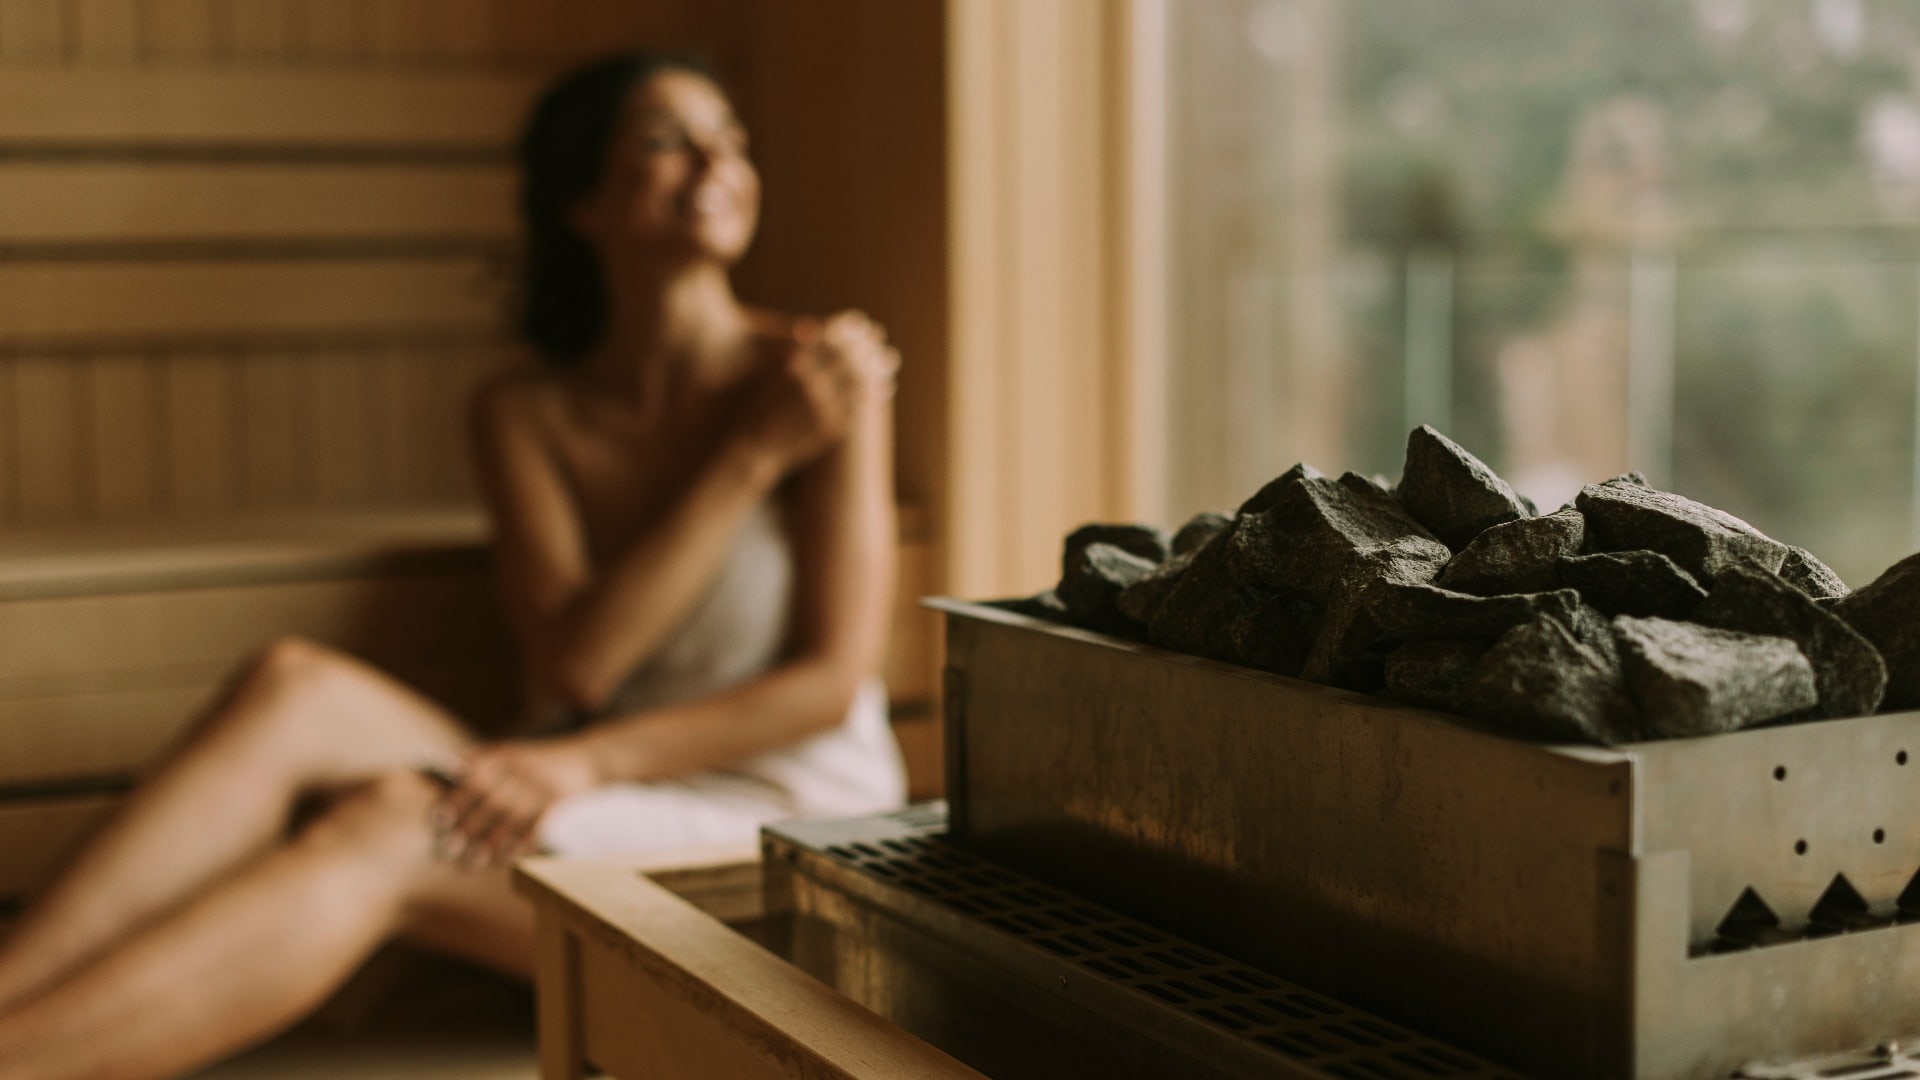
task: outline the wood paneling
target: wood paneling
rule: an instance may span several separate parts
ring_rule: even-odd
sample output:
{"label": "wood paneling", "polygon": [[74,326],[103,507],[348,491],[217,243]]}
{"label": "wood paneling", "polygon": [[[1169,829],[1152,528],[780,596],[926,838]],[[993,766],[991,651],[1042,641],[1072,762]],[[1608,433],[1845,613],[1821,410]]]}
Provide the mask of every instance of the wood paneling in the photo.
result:
{"label": "wood paneling", "polygon": [[897,703],[925,703],[937,700],[939,683],[938,652],[934,643],[938,625],[936,614],[921,607],[921,598],[938,590],[936,568],[930,543],[925,536],[905,536],[898,550],[898,575],[885,673],[890,699]]}
{"label": "wood paneling", "polygon": [[983,596],[1036,591],[1057,579],[1058,539],[1077,524],[1118,515],[1126,509],[1109,475],[1124,452],[1124,428],[1108,407],[1121,312],[1111,309],[1110,273],[1113,133],[1102,95],[1113,62],[1111,21],[1124,6],[1081,0],[1036,4],[984,0],[949,6],[952,335],[948,388],[947,503],[948,586],[962,595]]}
{"label": "wood paneling", "polygon": [[136,60],[141,52],[141,15],[138,0],[70,0],[67,6],[72,18],[75,38],[71,52],[75,59],[83,62],[120,63]]}
{"label": "wood paneling", "polygon": [[146,767],[181,736],[211,699],[212,685],[196,680],[186,685],[104,691],[24,700],[0,701],[0,785],[130,775]]}
{"label": "wood paneling", "polygon": [[382,333],[487,333],[501,326],[501,295],[488,260],[470,256],[314,259],[150,259],[100,262],[48,261],[0,262],[0,345],[42,345],[177,338],[204,339]]}
{"label": "wood paneling", "polygon": [[939,505],[945,482],[940,467],[946,441],[948,341],[948,199],[943,4],[868,0],[825,0],[799,5],[772,0],[739,4],[731,36],[720,38],[715,50],[731,67],[739,108],[749,126],[763,177],[764,205],[759,238],[737,274],[743,296],[786,310],[820,313],[851,307],[864,309],[887,327],[903,361],[896,412],[898,490],[907,502]]}
{"label": "wood paneling", "polygon": [[514,135],[538,81],[526,76],[445,71],[348,71],[305,68],[256,68],[213,70],[195,67],[74,69],[56,66],[0,65],[0,140],[62,145],[144,145],[183,143],[199,146],[385,147],[394,149],[500,151]]}
{"label": "wood paneling", "polygon": [[294,18],[295,12],[286,0],[229,0],[224,11],[227,21],[226,35],[229,53],[237,62],[282,60],[290,54],[296,26]]}
{"label": "wood paneling", "polygon": [[0,657],[0,697],[30,697],[49,686],[73,688],[116,672],[127,678],[159,678],[170,671],[224,670],[275,635],[292,633],[349,646],[368,656],[395,664],[452,663],[463,657],[511,656],[490,587],[481,574],[404,575],[376,580],[301,581],[19,601],[0,605],[0,639],[10,644]]}
{"label": "wood paneling", "polygon": [[307,407],[314,399],[305,386],[312,367],[304,356],[288,351],[253,351],[239,370],[240,418],[243,432],[240,445],[242,503],[252,509],[284,509],[301,504],[315,488],[311,456],[306,450],[313,442],[312,413]]}
{"label": "wood paneling", "polygon": [[89,413],[87,460],[91,516],[103,519],[131,519],[154,515],[162,509],[165,473],[160,467],[166,429],[154,404],[159,400],[162,369],[159,362],[140,355],[101,355],[78,363],[86,381],[84,407]]}
{"label": "wood paneling", "polygon": [[295,54],[310,60],[337,62],[356,59],[364,46],[356,25],[361,6],[356,0],[325,0],[318,2],[309,1],[297,7],[294,31],[298,46]]}
{"label": "wood paneling", "polygon": [[12,423],[16,437],[18,511],[23,518],[45,521],[67,521],[81,516],[87,503],[85,460],[88,454],[86,412],[82,407],[85,386],[79,368],[61,357],[23,356],[6,365],[11,369],[14,404]]}
{"label": "wood paneling", "polygon": [[211,353],[184,353],[166,357],[163,368],[165,430],[161,440],[165,448],[163,485],[170,508],[185,515],[218,513],[237,504],[240,488],[239,463],[231,451],[238,444],[238,390],[235,366],[229,356]]}
{"label": "wood paneling", "polygon": [[15,61],[59,60],[63,57],[66,45],[62,0],[0,0],[0,62]]}
{"label": "wood paneling", "polygon": [[449,240],[502,244],[514,236],[514,176],[506,165],[372,165],[366,166],[152,162],[0,161],[0,244],[62,244],[125,245],[158,242],[207,244],[275,242]]}
{"label": "wood paneling", "polygon": [[0,805],[0,854],[0,896],[13,897],[36,890],[56,871],[74,847],[108,817],[118,800],[106,797],[81,798],[35,801]]}
{"label": "wood paneling", "polygon": [[166,64],[201,64],[226,55],[225,38],[216,22],[214,0],[143,0],[141,33],[144,59]]}

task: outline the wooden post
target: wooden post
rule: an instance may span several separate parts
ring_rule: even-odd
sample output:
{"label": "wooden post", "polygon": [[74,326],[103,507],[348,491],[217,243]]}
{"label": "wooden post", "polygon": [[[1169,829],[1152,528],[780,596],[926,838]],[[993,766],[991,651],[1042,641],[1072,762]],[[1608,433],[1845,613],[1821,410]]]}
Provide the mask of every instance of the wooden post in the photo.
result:
{"label": "wooden post", "polygon": [[580,949],[577,937],[566,927],[556,913],[541,912],[537,925],[538,940],[536,975],[540,1075],[543,1080],[582,1080],[586,1074],[582,1018]]}

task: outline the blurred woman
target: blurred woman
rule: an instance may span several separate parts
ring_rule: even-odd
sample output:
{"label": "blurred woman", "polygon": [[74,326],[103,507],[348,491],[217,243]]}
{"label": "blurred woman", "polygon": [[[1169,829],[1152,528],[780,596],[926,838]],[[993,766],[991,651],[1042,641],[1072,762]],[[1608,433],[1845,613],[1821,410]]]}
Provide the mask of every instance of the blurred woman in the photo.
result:
{"label": "blurred woman", "polygon": [[173,1076],[276,1033],[313,1010],[383,942],[398,937],[522,975],[532,969],[532,914],[508,887],[508,861],[529,850],[603,855],[752,839],[760,823],[797,814],[863,814],[899,803],[905,784],[877,682],[893,579],[889,400],[898,357],[866,317],[796,318],[743,306],[728,279],[756,229],[760,187],[741,124],[716,80],[690,60],[647,53],[604,61],[562,80],[538,105],[520,144],[527,253],[522,329],[535,362],[482,388],[472,409],[477,464],[494,524],[499,587],[526,661],[534,735],[486,744],[436,705],[359,661],[305,640],[275,642],[239,673],[193,734],[91,842],[0,947],[0,1080]]}

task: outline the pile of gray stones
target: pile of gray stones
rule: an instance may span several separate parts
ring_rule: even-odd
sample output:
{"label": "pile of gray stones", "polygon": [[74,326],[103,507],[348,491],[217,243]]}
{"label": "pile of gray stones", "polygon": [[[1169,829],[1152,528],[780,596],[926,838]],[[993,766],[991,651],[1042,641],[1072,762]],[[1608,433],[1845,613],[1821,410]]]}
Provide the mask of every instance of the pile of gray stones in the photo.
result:
{"label": "pile of gray stones", "polygon": [[1907,558],[1857,592],[1806,550],[1774,540],[1732,515],[1652,486],[1634,473],[1586,486],[1573,503],[1544,516],[1472,454],[1428,426],[1413,431],[1398,485],[1351,473],[1332,479],[1299,464],[1261,488],[1232,515],[1201,513],[1174,533],[1143,525],[1089,524],[1067,537],[1060,584],[1039,596],[1002,604],[1012,610],[1199,656],[1459,713],[1534,737],[1608,744],[1722,733],[1760,724],[1841,717],[1920,706],[1920,554]]}

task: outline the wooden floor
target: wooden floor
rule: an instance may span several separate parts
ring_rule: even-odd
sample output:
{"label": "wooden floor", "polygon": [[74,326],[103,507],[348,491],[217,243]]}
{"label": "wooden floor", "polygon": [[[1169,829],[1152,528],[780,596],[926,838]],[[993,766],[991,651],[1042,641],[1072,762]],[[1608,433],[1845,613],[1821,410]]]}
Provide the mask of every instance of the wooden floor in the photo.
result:
{"label": "wooden floor", "polygon": [[537,1074],[532,994],[526,987],[445,961],[416,955],[381,957],[312,1021],[265,1046],[195,1075],[194,1080],[534,1080]]}

